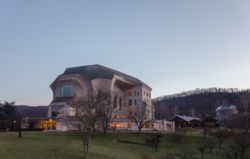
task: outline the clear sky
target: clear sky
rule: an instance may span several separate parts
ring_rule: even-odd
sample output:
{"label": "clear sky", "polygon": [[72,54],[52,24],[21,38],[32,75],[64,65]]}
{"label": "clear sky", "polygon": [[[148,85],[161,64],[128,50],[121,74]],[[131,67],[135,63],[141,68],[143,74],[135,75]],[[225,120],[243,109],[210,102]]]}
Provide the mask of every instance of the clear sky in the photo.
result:
{"label": "clear sky", "polygon": [[92,64],[99,64],[113,68],[141,79],[153,88],[153,97],[164,95],[197,88],[218,87],[227,87],[250,88],[250,0],[115,0],[111,1],[105,0],[0,0],[0,56],[1,60],[0,75],[0,100],[16,101],[16,104],[48,105],[52,98],[52,93],[49,87],[52,81],[68,67]]}

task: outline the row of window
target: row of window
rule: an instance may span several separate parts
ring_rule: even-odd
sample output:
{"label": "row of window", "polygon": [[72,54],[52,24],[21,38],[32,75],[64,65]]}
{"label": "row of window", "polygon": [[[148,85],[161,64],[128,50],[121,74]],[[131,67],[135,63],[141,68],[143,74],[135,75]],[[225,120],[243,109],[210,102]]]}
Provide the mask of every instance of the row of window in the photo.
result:
{"label": "row of window", "polygon": [[140,105],[140,102],[138,100],[134,99],[135,100],[130,99],[128,100],[128,104],[129,106],[136,105]]}
{"label": "row of window", "polygon": [[[132,123],[130,122],[113,122],[109,123],[109,128],[132,128]],[[142,127],[145,128],[152,128],[153,126],[153,124],[149,122],[148,122]]]}
{"label": "row of window", "polygon": [[[69,97],[74,96],[74,89],[72,85],[63,85],[60,89],[60,96],[63,97]],[[120,106],[121,108],[122,104],[122,99],[120,96],[118,100],[116,95],[114,98],[114,106]],[[134,105],[138,105],[139,103],[140,102],[135,99],[133,100],[131,99],[129,99],[128,104],[130,106]],[[150,95],[150,93],[149,93],[145,91],[144,90],[144,95],[148,97],[149,97],[149,98],[144,99],[147,101],[145,102],[150,102]],[[135,95],[140,95],[140,93],[136,91],[134,91],[134,95],[137,96]],[[128,93],[129,96],[132,96],[132,92],[130,90]]]}
{"label": "row of window", "polygon": [[[140,92],[136,91],[134,91],[134,96],[139,96],[140,94]],[[132,96],[132,91],[129,91],[128,94],[128,96]]]}

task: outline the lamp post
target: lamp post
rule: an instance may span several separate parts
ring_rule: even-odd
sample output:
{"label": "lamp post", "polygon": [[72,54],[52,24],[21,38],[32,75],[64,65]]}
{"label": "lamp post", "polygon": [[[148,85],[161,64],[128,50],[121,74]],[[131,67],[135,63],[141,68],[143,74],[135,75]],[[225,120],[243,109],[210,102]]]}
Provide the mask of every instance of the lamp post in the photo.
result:
{"label": "lamp post", "polygon": [[16,131],[16,120],[13,121],[14,127],[14,131]]}
{"label": "lamp post", "polygon": [[52,132],[52,119],[51,118],[49,119],[50,123],[50,129]]}

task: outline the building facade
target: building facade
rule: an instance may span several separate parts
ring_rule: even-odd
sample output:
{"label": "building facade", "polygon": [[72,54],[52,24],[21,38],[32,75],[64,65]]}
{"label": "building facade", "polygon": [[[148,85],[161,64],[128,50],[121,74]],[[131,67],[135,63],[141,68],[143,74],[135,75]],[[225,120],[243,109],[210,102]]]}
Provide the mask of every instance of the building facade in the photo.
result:
{"label": "building facade", "polygon": [[177,115],[175,116],[169,120],[172,121],[175,123],[176,128],[194,127],[200,127],[201,125],[201,119],[200,119],[196,117],[181,115]]}
{"label": "building facade", "polygon": [[97,90],[101,90],[110,93],[112,97],[113,102],[115,102],[117,106],[117,111],[113,114],[109,125],[110,129],[125,130],[137,130],[137,127],[133,121],[129,117],[129,116],[136,106],[139,106],[146,103],[148,116],[152,122],[146,124],[144,130],[154,130],[154,115],[155,111],[151,101],[151,93],[152,89],[148,85],[144,83],[140,80],[136,78],[112,69],[99,65],[88,65],[86,66],[67,68],[64,73],[58,76],[55,80],[50,86],[53,92],[53,99],[49,106],[48,117],[56,121],[56,130],[62,131],[66,131],[70,129],[67,124],[67,120],[69,120],[75,116],[76,111],[67,101],[71,100],[75,100],[86,96],[89,92]]}

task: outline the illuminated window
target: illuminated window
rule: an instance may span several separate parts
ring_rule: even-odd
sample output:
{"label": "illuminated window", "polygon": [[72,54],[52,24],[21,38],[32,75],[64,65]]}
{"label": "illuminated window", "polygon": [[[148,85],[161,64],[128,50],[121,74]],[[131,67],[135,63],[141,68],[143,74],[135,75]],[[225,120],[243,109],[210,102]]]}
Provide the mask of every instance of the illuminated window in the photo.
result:
{"label": "illuminated window", "polygon": [[126,126],[127,128],[131,128],[132,126],[132,124],[128,122],[127,124],[126,122]]}
{"label": "illuminated window", "polygon": [[150,128],[151,127],[151,123],[149,122],[147,122],[144,126],[144,128]]}
{"label": "illuminated window", "polygon": [[112,121],[109,125],[110,128],[114,128],[115,127],[115,123],[113,122]]}
{"label": "illuminated window", "polygon": [[123,123],[121,122],[117,122],[116,125],[117,128],[123,128]]}

